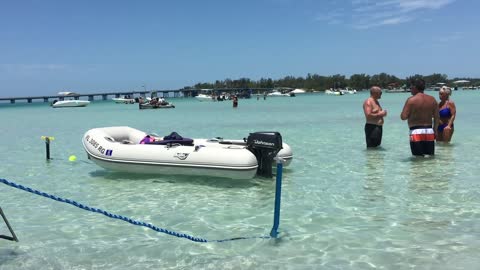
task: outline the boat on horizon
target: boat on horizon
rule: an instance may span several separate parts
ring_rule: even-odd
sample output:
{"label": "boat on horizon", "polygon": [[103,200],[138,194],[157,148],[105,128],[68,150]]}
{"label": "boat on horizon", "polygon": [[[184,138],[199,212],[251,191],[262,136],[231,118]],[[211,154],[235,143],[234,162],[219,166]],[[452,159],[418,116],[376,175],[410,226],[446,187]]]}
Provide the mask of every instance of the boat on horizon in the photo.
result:
{"label": "boat on horizon", "polygon": [[172,104],[168,102],[164,103],[166,104],[157,104],[143,103],[139,103],[139,108],[140,110],[147,109],[164,109],[175,108],[175,105]]}
{"label": "boat on horizon", "polygon": [[113,101],[118,104],[133,104],[135,103],[135,99],[128,96],[123,96],[125,97],[112,98]]}
{"label": "boat on horizon", "polygon": [[53,108],[57,108],[76,107],[85,107],[90,104],[90,101],[82,100],[77,100],[71,99],[73,100],[54,100],[51,105]]}
{"label": "boat on horizon", "polygon": [[215,101],[215,99],[212,95],[204,94],[201,93],[194,97],[194,98],[199,101],[203,102],[204,101]]}
{"label": "boat on horizon", "polygon": [[325,94],[330,95],[345,95],[342,92],[334,89],[327,89],[326,91],[325,89]]}
{"label": "boat on horizon", "polygon": [[409,92],[409,90],[401,88],[395,88],[393,89],[389,89],[385,90],[385,92],[390,93],[404,93]]}
{"label": "boat on horizon", "polygon": [[294,94],[292,95],[287,93],[283,93],[277,90],[276,90],[272,91],[273,92],[267,94],[268,97],[288,97],[295,96]]}
{"label": "boat on horizon", "polygon": [[297,89],[299,88],[295,89],[289,92],[289,93],[298,94],[302,94],[306,93],[306,91],[302,89]]}
{"label": "boat on horizon", "polygon": [[[90,101],[78,99],[79,94],[78,94],[74,92],[58,92],[58,94],[64,100],[57,100],[55,99],[50,105],[54,108],[58,108],[77,107],[85,107],[90,104]],[[67,99],[64,98],[66,97]]]}

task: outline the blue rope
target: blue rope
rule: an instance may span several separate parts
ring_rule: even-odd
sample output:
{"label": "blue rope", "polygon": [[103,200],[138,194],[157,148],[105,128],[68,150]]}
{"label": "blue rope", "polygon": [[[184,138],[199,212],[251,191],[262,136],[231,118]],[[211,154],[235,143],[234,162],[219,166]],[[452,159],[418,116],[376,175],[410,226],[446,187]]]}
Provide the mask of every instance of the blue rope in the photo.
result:
{"label": "blue rope", "polygon": [[111,218],[119,219],[137,226],[143,226],[158,232],[163,233],[181,238],[185,238],[194,242],[224,242],[237,240],[252,239],[256,238],[267,239],[272,238],[268,236],[246,237],[238,237],[226,239],[216,240],[208,240],[201,238],[195,237],[185,234],[172,231],[166,229],[160,228],[149,223],[144,222],[135,220],[127,217],[115,214],[110,213],[104,210],[87,206],[72,200],[62,198],[52,195],[18,184],[9,181],[5,179],[0,178],[0,182],[12,187],[19,189],[64,203],[70,204],[76,207],[89,211],[99,213]]}

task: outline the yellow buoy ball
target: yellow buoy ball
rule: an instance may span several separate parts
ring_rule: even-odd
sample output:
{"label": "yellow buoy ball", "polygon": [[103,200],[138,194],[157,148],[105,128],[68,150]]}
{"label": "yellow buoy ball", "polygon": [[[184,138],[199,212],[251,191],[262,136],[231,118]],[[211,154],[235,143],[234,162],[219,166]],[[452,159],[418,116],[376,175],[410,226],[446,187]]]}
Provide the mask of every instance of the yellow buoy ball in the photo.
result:
{"label": "yellow buoy ball", "polygon": [[73,162],[76,161],[77,157],[75,155],[71,155],[69,158],[69,161]]}

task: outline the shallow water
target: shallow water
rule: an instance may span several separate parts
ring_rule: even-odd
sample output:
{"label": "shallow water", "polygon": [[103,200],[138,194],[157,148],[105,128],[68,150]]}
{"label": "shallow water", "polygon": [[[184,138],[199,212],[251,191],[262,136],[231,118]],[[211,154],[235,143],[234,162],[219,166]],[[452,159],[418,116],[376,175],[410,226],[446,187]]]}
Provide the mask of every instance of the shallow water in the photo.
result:
{"label": "shallow water", "polygon": [[[110,218],[1,184],[0,189],[0,204],[21,242],[15,243],[0,239],[0,269],[333,269],[476,269],[480,262],[480,197],[478,176],[480,172],[477,146],[480,142],[480,114],[476,107],[479,91],[457,91],[452,97],[458,109],[452,145],[437,145],[435,158],[412,158],[409,149],[407,124],[399,119],[399,115],[408,94],[384,94],[380,102],[388,110],[381,149],[365,150],[362,103],[368,94],[329,96],[321,94],[298,95],[294,98],[278,98],[240,100],[238,109],[233,109],[231,102],[200,102],[190,99],[172,99],[176,109],[139,111],[137,105],[114,104],[110,101],[96,101],[84,108],[52,109],[44,103],[30,104],[0,104],[0,123],[3,131],[0,135],[0,177],[16,183],[173,231],[212,240],[240,237],[261,237],[269,234],[272,226],[275,180],[256,178],[248,181],[172,176],[142,176],[105,171],[87,159],[81,143],[82,135],[90,128],[123,125],[162,135],[175,131],[186,137],[208,137],[242,138],[255,131],[279,131],[294,151],[294,161],[283,173],[280,229],[280,240],[256,238],[218,243],[197,243]],[[56,137],[51,144],[52,161],[45,161],[45,143],[39,138],[43,135]],[[10,234],[0,219],[0,234]],[[68,162],[69,155],[77,155],[76,162]]]}

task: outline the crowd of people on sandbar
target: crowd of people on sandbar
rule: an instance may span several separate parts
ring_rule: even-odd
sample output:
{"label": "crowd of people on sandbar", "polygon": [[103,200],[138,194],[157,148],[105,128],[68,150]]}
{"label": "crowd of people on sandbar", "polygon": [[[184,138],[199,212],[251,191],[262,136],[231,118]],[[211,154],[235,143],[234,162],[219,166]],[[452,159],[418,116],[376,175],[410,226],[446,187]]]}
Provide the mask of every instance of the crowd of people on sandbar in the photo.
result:
{"label": "crowd of people on sandbar", "polygon": [[[411,92],[412,96],[407,99],[400,116],[401,120],[407,120],[410,131],[410,147],[412,155],[417,156],[432,156],[435,152],[435,141],[440,142],[449,143],[452,138],[454,130],[454,122],[456,115],[456,108],[455,104],[450,98],[451,92],[451,88],[444,86],[439,90],[439,103],[434,97],[424,93],[425,87],[425,81],[422,79],[416,79],[411,86]],[[383,109],[379,102],[382,95],[381,87],[373,86],[370,90],[370,97],[365,100],[363,104],[363,109],[366,119],[366,123],[364,128],[367,148],[371,148],[380,146],[382,139],[384,119],[387,115],[387,110]]]}

